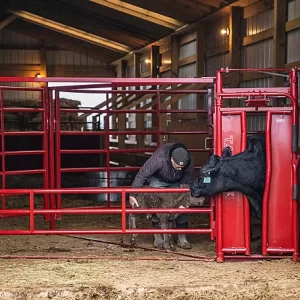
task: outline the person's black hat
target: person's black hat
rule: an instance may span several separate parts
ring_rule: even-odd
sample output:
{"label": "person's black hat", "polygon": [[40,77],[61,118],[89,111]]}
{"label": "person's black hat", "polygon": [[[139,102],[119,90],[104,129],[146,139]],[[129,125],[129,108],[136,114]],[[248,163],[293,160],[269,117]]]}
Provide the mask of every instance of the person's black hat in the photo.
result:
{"label": "person's black hat", "polygon": [[177,165],[181,167],[185,167],[189,162],[190,156],[189,158],[189,153],[184,148],[180,147],[172,151],[172,157],[174,161]]}

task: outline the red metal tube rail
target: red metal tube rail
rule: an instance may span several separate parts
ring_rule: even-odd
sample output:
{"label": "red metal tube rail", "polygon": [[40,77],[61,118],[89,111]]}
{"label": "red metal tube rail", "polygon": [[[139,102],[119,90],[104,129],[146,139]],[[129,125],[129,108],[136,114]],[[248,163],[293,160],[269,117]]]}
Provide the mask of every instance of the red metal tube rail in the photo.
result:
{"label": "red metal tube rail", "polygon": [[[157,192],[167,193],[174,192],[185,192],[190,191],[186,188],[176,188],[170,189],[148,188],[139,189],[123,188],[93,188],[91,189],[81,188],[79,189],[3,189],[2,193],[6,195],[24,195],[29,194],[29,209],[24,210],[20,209],[12,210],[2,210],[3,215],[15,215],[20,216],[29,215],[29,230],[0,230],[0,235],[10,234],[11,235],[16,235],[20,234],[25,235],[31,234],[34,235],[41,234],[45,235],[50,234],[153,234],[161,231],[161,229],[132,229],[130,230],[126,228],[126,214],[131,213],[146,214],[150,212],[155,213],[210,213],[212,208],[192,208],[186,209],[182,208],[172,209],[163,208],[151,209],[137,209],[127,208],[126,203],[126,193],[133,192],[148,192],[146,193]],[[64,230],[66,229],[56,230],[50,225],[50,230],[35,230],[34,216],[38,215],[47,215],[68,214],[121,214],[122,218],[122,229],[100,229]],[[122,196],[122,205],[120,209],[116,208],[75,208],[63,209],[59,208],[41,209],[35,209],[34,202],[34,196],[41,194],[80,194],[84,193],[88,194],[111,193],[117,193],[118,191]],[[186,233],[195,234],[199,233],[206,234],[211,234],[213,228],[202,228],[200,229],[164,229],[163,233]]]}

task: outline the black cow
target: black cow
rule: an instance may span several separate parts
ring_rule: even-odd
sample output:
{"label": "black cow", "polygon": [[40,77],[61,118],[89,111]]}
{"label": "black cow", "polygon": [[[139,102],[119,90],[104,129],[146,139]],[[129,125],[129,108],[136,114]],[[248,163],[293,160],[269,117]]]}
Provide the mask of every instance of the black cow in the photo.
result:
{"label": "black cow", "polygon": [[213,154],[200,170],[200,175],[190,186],[191,195],[195,197],[206,196],[213,196],[222,192],[239,191],[246,195],[253,210],[259,219],[261,218],[262,202],[263,198],[266,172],[265,145],[265,137],[261,134],[248,136],[247,143],[247,149],[239,154],[233,155],[229,147],[224,148],[221,157]]}

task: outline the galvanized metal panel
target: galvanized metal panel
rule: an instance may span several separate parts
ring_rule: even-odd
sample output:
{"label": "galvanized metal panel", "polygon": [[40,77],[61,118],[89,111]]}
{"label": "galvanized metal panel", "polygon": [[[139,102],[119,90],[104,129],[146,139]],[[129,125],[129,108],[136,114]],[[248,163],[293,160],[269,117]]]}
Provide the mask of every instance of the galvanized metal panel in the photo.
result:
{"label": "galvanized metal panel", "polygon": [[206,34],[205,41],[206,49],[209,49],[221,46],[222,45],[227,44],[229,41],[229,36],[227,35],[223,35],[220,33],[221,29],[226,28],[224,29],[229,28],[229,20],[228,16],[226,16],[222,18],[216,23],[210,24],[210,28],[214,28],[213,29],[209,31],[208,30]]}
{"label": "galvanized metal panel", "polygon": [[250,36],[258,33],[265,30],[273,27],[273,9],[272,9],[270,10],[269,10],[259,14],[246,19],[245,22],[245,36]]}
{"label": "galvanized metal panel", "polygon": [[85,55],[76,52],[65,50],[48,50],[47,53],[47,64],[50,65],[71,66],[96,66],[103,65],[101,61]]}
{"label": "galvanized metal panel", "polygon": [[287,12],[287,17],[288,21],[295,19],[299,17],[300,17],[300,0],[291,0],[293,1],[288,1]]}
{"label": "galvanized metal panel", "polygon": [[229,54],[228,52],[220,55],[207,58],[205,64],[205,76],[209,76],[214,77],[216,73],[217,70],[228,67],[229,63]]}
{"label": "galvanized metal panel", "polygon": [[[196,96],[195,94],[191,94],[187,96],[178,101],[178,109],[195,109],[196,107]],[[196,77],[196,63],[192,63],[181,67],[179,67],[179,77],[182,78],[186,77],[191,78]]]}
{"label": "galvanized metal panel", "polygon": [[287,63],[295,62],[300,60],[300,51],[299,53],[300,45],[300,29],[296,29],[287,33]]}
{"label": "galvanized metal panel", "polygon": [[35,39],[16,32],[10,30],[5,28],[6,29],[0,30],[0,44],[5,45],[25,46],[37,46],[37,48],[40,44],[38,39]]}
{"label": "galvanized metal panel", "polygon": [[0,50],[0,64],[40,64],[40,51],[36,50],[12,50],[2,49],[4,50]]}
{"label": "galvanized metal panel", "polygon": [[192,41],[187,43],[180,46],[179,49],[179,60],[183,59],[190,56],[195,55],[197,52],[196,44],[196,40],[194,40]]}
{"label": "galvanized metal panel", "polygon": [[[32,91],[15,91],[9,90],[11,91],[4,91],[4,99],[7,100],[40,100],[41,102],[41,96],[40,92]],[[3,86],[7,86],[26,87],[32,87],[36,88],[41,86],[37,83],[21,83],[13,82],[15,83],[0,82],[0,85]]]}
{"label": "galvanized metal panel", "polygon": [[268,68],[272,67],[273,61],[273,41],[272,39],[268,39],[261,42],[249,45],[242,48],[241,53],[241,68]]}

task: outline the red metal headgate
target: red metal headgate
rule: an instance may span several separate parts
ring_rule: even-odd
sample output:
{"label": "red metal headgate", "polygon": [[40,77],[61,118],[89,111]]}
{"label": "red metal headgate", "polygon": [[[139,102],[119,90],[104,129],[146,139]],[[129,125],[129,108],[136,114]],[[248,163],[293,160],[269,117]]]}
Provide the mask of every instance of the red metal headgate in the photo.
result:
{"label": "red metal headgate", "polygon": [[[246,117],[248,113],[266,113],[266,163],[267,173],[263,203],[262,224],[262,256],[292,254],[293,260],[298,262],[299,254],[299,240],[297,190],[298,174],[297,138],[298,130],[298,115],[297,70],[290,70],[290,87],[276,88],[251,88],[225,89],[222,85],[221,69],[217,74],[217,83],[214,121],[215,125],[215,148],[216,154],[221,155],[222,149],[227,146],[231,147],[234,155],[246,149],[247,134]],[[235,254],[242,254],[251,258],[250,239],[250,224],[249,205],[247,199],[240,192],[231,192],[216,196],[216,215],[217,227],[216,236],[217,260],[223,262],[225,257],[231,257]],[[225,99],[238,99],[243,98],[250,99],[256,96],[255,103],[264,102],[269,97],[285,97],[291,100],[291,107],[270,107],[264,106],[224,108],[221,103]]]}

